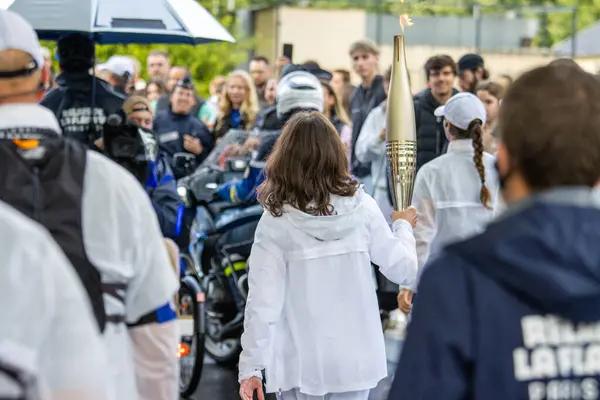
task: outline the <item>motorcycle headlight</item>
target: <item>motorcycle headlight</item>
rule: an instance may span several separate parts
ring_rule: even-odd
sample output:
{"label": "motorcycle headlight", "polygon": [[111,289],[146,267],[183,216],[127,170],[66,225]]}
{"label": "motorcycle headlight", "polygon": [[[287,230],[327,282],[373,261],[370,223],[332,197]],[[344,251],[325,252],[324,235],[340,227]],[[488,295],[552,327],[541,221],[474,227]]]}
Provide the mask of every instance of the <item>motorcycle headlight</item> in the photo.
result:
{"label": "motorcycle headlight", "polygon": [[188,190],[186,187],[182,186],[178,186],[177,189],[177,191],[181,199],[186,207],[190,207],[191,205],[190,199],[188,194]]}

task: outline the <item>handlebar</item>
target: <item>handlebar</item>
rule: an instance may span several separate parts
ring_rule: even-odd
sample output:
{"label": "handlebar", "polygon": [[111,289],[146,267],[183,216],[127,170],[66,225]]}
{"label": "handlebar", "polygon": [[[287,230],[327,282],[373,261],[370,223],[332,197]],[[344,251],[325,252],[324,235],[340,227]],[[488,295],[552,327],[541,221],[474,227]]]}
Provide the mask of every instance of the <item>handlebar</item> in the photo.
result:
{"label": "handlebar", "polygon": [[220,214],[215,211],[213,206],[218,204],[219,213],[230,209],[237,208],[244,205],[236,204],[224,201],[220,199],[214,199],[209,201],[203,200],[197,200],[196,206],[204,208],[214,220]]}

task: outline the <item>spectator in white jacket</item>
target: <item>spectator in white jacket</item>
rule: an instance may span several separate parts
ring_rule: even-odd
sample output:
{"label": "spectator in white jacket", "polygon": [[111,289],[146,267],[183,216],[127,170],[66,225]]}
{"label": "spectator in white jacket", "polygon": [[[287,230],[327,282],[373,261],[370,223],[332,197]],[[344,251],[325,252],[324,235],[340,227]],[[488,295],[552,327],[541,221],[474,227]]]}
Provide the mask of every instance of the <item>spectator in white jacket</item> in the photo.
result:
{"label": "spectator in white jacket", "polygon": [[75,399],[98,400],[117,400],[109,373],[105,348],[85,290],[74,269],[49,233],[42,227],[4,203],[0,202],[0,242],[2,258],[0,262],[0,355],[0,399],[70,400]]}
{"label": "spectator in white jacket", "polygon": [[350,176],[345,150],[339,135],[331,123],[319,112],[300,112],[287,123],[267,163],[266,170],[267,179],[259,189],[259,199],[266,209],[258,226],[249,262],[249,288],[239,366],[240,396],[245,400],[252,400],[254,392],[259,391],[259,399],[263,399],[262,382],[263,370],[266,375],[266,392],[279,392],[279,398],[285,400],[316,400],[325,399],[367,400],[370,390],[387,375],[386,354],[377,298],[372,279],[371,261],[379,265],[382,273],[395,283],[412,285],[416,277],[417,263],[412,227],[418,221],[414,208],[394,214],[395,222],[392,231],[373,199],[360,189],[357,181]]}
{"label": "spectator in white jacket", "polygon": [[[449,244],[482,232],[492,219],[497,208],[499,187],[494,156],[484,151],[483,140],[483,128],[486,122],[486,111],[482,102],[472,93],[459,93],[450,98],[445,105],[435,110],[435,116],[445,118],[444,126],[449,145],[446,153],[425,164],[417,173],[412,203],[419,212],[420,221],[414,232],[416,241],[419,271],[433,257]],[[409,289],[403,289],[399,297],[399,308],[406,313],[411,311],[412,293],[416,291],[416,284]]]}
{"label": "spectator in white jacket", "polygon": [[[373,197],[381,210],[386,217],[387,224],[392,224],[391,214],[393,210],[393,206],[388,195],[387,179],[386,144],[386,105],[387,99],[370,112],[360,132],[356,145],[355,155],[360,162],[366,164],[371,163],[371,174],[373,186],[373,193],[370,193]],[[391,75],[391,66],[386,72],[383,78],[383,85],[386,95],[388,94]]]}

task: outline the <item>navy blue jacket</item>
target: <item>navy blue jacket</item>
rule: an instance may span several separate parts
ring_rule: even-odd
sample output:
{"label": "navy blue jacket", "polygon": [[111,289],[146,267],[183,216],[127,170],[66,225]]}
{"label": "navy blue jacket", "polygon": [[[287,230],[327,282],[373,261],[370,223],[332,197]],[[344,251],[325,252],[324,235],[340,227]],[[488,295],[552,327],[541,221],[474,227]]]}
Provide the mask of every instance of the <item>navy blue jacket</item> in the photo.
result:
{"label": "navy blue jacket", "polygon": [[160,156],[155,164],[151,167],[151,173],[148,180],[144,186],[150,197],[160,225],[163,236],[173,239],[175,239],[180,235],[184,205],[177,191],[176,182],[169,166],[166,161],[164,156]]}
{"label": "navy blue jacket", "polygon": [[[99,139],[102,135],[104,125],[108,116],[119,111],[125,101],[125,97],[114,91],[111,85],[99,78],[95,78],[86,73],[63,73],[57,78],[58,88],[52,90],[45,95],[40,104],[53,112],[60,124],[65,137],[72,138],[91,147],[94,140]],[[90,121],[92,103],[94,104],[95,114],[93,128]],[[93,82],[95,82],[95,93],[93,89]],[[95,102],[93,100],[95,94]]]}
{"label": "navy blue jacket", "polygon": [[588,188],[550,191],[509,209],[481,235],[450,246],[426,267],[419,285],[411,322],[389,399],[435,400],[479,399],[484,400],[530,399],[575,399],[598,398],[600,368],[600,202]]}
{"label": "navy blue jacket", "polygon": [[211,151],[214,145],[212,136],[209,130],[196,116],[191,114],[185,115],[175,114],[170,109],[159,112],[154,121],[154,131],[156,132],[160,149],[166,156],[169,164],[174,173],[176,179],[180,179],[186,175],[184,171],[177,170],[173,162],[173,156],[177,153],[183,153],[187,152],[183,146],[183,138],[185,134],[199,139],[203,148],[202,154],[197,155],[196,160],[198,166]]}

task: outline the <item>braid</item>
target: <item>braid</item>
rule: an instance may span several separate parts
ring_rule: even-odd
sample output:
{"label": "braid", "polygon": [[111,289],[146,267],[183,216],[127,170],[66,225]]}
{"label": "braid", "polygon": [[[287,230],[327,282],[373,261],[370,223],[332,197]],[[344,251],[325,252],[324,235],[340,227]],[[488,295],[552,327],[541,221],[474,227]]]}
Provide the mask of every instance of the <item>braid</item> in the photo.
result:
{"label": "braid", "polygon": [[485,167],[483,163],[483,155],[484,149],[482,137],[482,128],[480,120],[473,120],[468,127],[474,150],[474,155],[473,160],[476,168],[481,180],[480,201],[486,208],[490,209],[489,202],[491,198],[491,195],[489,190],[485,184]]}

